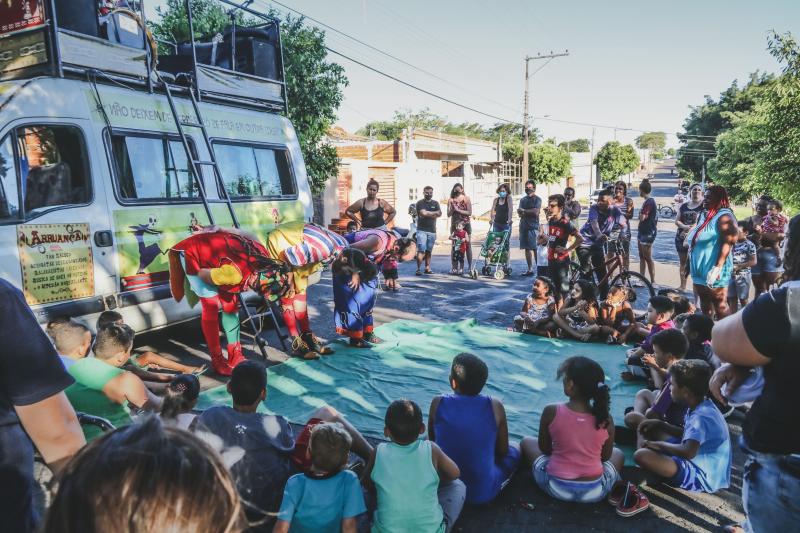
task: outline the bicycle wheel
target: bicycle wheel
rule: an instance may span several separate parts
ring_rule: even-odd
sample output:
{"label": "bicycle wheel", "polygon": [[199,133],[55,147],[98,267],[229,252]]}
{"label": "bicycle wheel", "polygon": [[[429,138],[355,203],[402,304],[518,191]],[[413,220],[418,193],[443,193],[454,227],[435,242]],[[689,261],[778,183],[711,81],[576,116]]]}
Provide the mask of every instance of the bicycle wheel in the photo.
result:
{"label": "bicycle wheel", "polygon": [[659,210],[660,215],[665,218],[670,218],[674,217],[676,213],[675,210],[670,206],[666,205],[660,207]]}
{"label": "bicycle wheel", "polygon": [[649,302],[651,298],[655,295],[655,291],[650,281],[638,273],[630,271],[623,270],[620,274],[616,275],[611,282],[611,286],[619,286],[625,289],[628,295],[627,300],[633,309],[636,319],[641,319],[646,316]]}

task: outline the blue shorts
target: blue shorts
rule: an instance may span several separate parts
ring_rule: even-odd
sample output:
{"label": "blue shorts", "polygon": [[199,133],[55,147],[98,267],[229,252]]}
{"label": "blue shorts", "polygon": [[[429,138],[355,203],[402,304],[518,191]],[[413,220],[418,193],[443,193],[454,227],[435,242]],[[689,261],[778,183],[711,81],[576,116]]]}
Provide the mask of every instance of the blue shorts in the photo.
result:
{"label": "blue shorts", "polygon": [[595,480],[583,481],[566,480],[550,476],[547,470],[547,466],[550,461],[551,457],[547,455],[542,455],[536,459],[533,465],[533,477],[538,486],[546,493],[552,497],[562,501],[584,503],[594,503],[605,499],[617,481],[621,479],[614,465],[609,461],[602,462],[603,474]]}
{"label": "blue shorts", "polygon": [[436,238],[436,234],[433,232],[429,232],[417,230],[416,235],[416,239],[417,249],[418,253],[432,252],[435,242]]}
{"label": "blue shorts", "polygon": [[657,235],[657,231],[652,231],[650,232],[639,232],[637,237],[640,244],[647,245],[652,245],[655,240]]}
{"label": "blue shorts", "polygon": [[782,272],[783,268],[778,265],[778,255],[774,249],[762,247],[757,250],[757,262],[751,269],[752,274],[757,275],[764,273],[773,273]]}
{"label": "blue shorts", "polygon": [[749,296],[751,284],[751,272],[741,272],[732,276],[728,286],[727,293],[729,299],[736,297],[740,301],[747,300]]}
{"label": "blue shorts", "polygon": [[692,462],[689,460],[674,456],[670,457],[676,464],[678,471],[674,477],[666,481],[667,484],[684,490],[698,492],[707,492],[704,484],[702,480],[705,476],[704,472]]}
{"label": "blue shorts", "polygon": [[537,248],[538,227],[521,223],[519,227],[519,235],[520,249],[525,250],[536,250]]}

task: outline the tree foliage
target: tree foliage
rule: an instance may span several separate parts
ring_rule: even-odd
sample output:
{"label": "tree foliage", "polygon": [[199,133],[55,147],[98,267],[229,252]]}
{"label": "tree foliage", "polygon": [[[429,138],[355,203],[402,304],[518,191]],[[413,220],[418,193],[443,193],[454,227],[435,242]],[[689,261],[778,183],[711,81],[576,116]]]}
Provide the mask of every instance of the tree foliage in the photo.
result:
{"label": "tree foliage", "polygon": [[677,153],[676,152],[674,148],[669,148],[666,153],[667,153],[668,156],[673,156]]}
{"label": "tree foliage", "polygon": [[[491,126],[486,126],[479,123],[467,122],[458,124],[450,122],[446,117],[433,113],[429,108],[424,108],[418,111],[407,109],[396,110],[391,120],[369,122],[357,130],[356,134],[380,140],[396,140],[401,138],[404,131],[411,129],[419,129],[438,132],[451,135],[463,136],[493,142],[502,143],[503,158],[507,160],[520,160],[523,156],[522,126],[517,124],[503,123],[496,123]],[[529,131],[529,141],[535,143],[540,137],[539,131],[535,128]]]}
{"label": "tree foliage", "polygon": [[646,132],[639,136],[635,139],[636,145],[639,149],[643,149],[660,152],[664,150],[666,145],[666,132],[655,131],[653,132]]}
{"label": "tree foliage", "polygon": [[594,162],[597,166],[599,174],[604,181],[616,180],[620,176],[635,171],[640,164],[640,160],[635,148],[631,145],[622,145],[617,141],[610,141],[603,146],[596,155]]}
{"label": "tree foliage", "polygon": [[781,63],[782,75],[772,78],[770,82],[757,96],[756,103],[747,111],[730,115],[731,128],[719,136],[716,143],[717,157],[709,163],[709,173],[713,179],[726,187],[735,199],[744,200],[753,195],[766,193],[781,199],[784,203],[796,209],[800,207],[800,106],[800,47],[791,34],[772,34],[768,40],[768,50]]}
{"label": "tree foliage", "polygon": [[571,173],[571,157],[568,152],[559,148],[553,143],[546,143],[535,144],[531,147],[529,155],[529,177],[539,183],[556,183]]}
{"label": "tree foliage", "polygon": [[[325,34],[319,29],[306,25],[303,18],[289,16],[281,19],[281,35],[289,112],[288,116],[296,129],[312,191],[317,193],[323,190],[329,177],[336,174],[339,160],[333,147],[324,142],[325,135],[336,118],[336,112],[343,98],[343,89],[348,83],[343,67],[328,60],[325,45]],[[155,37],[166,40],[185,41],[189,36],[187,19],[183,0],[167,0],[165,7],[156,9],[161,20],[151,24]],[[209,36],[223,31],[230,23],[230,18],[220,4],[209,0],[191,0],[195,38]],[[236,16],[237,24],[252,25],[263,21],[252,18],[243,18],[240,11]],[[281,18],[277,11],[268,13],[275,18]]]}
{"label": "tree foliage", "polygon": [[703,152],[712,152],[705,155],[705,161],[714,157],[715,143],[717,136],[733,127],[733,123],[737,118],[751,111],[762,96],[775,81],[775,76],[769,74],[754,72],[750,76],[746,84],[740,88],[738,81],[734,80],[730,87],[721,93],[717,101],[706,95],[704,104],[690,108],[691,112],[684,123],[684,133],[678,135],[685,150],[679,151],[678,167],[691,171],[696,180],[700,180],[703,161]]}
{"label": "tree foliage", "polygon": [[562,149],[569,152],[587,153],[590,152],[590,140],[586,138],[579,138],[568,141],[561,142],[558,146]]}

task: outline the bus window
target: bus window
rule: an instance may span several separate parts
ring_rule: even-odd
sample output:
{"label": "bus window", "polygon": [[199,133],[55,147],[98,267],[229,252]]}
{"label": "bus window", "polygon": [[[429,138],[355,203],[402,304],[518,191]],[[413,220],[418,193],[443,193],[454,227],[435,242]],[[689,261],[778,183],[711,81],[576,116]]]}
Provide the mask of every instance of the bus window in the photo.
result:
{"label": "bus window", "polygon": [[13,144],[10,133],[0,143],[0,220],[15,220],[19,218],[19,195],[13,150]]}
{"label": "bus window", "polygon": [[266,198],[279,198],[296,195],[297,191],[290,163],[289,151],[285,148],[256,145],[250,145],[223,143],[214,143],[214,151],[226,191],[232,199],[241,198],[255,199]]}
{"label": "bus window", "polygon": [[196,200],[199,195],[197,185],[192,176],[184,149],[179,141],[161,137],[126,135],[112,135],[112,150],[118,182],[118,190],[123,200],[166,200],[181,199]]}
{"label": "bus window", "polygon": [[17,129],[18,152],[23,190],[26,219],[37,212],[49,208],[88,204],[91,199],[91,181],[88,169],[85,144],[79,129],[73,126],[36,125]]}

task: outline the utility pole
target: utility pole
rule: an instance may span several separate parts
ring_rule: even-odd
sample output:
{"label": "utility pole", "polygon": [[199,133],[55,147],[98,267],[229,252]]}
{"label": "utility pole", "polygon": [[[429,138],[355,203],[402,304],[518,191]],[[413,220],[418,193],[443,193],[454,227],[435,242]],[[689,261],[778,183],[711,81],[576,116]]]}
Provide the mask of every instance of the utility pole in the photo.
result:
{"label": "utility pole", "polygon": [[592,131],[592,135],[590,153],[590,194],[592,193],[595,187],[595,181],[594,172],[595,168],[594,159],[595,134],[596,128],[593,127]]}
{"label": "utility pole", "polygon": [[522,175],[523,181],[529,180],[529,151],[528,147],[529,133],[529,65],[530,60],[551,59],[570,55],[567,49],[565,52],[556,54],[552,53],[544,55],[538,52],[536,56],[525,56],[525,81],[524,104],[523,129],[523,164]]}

